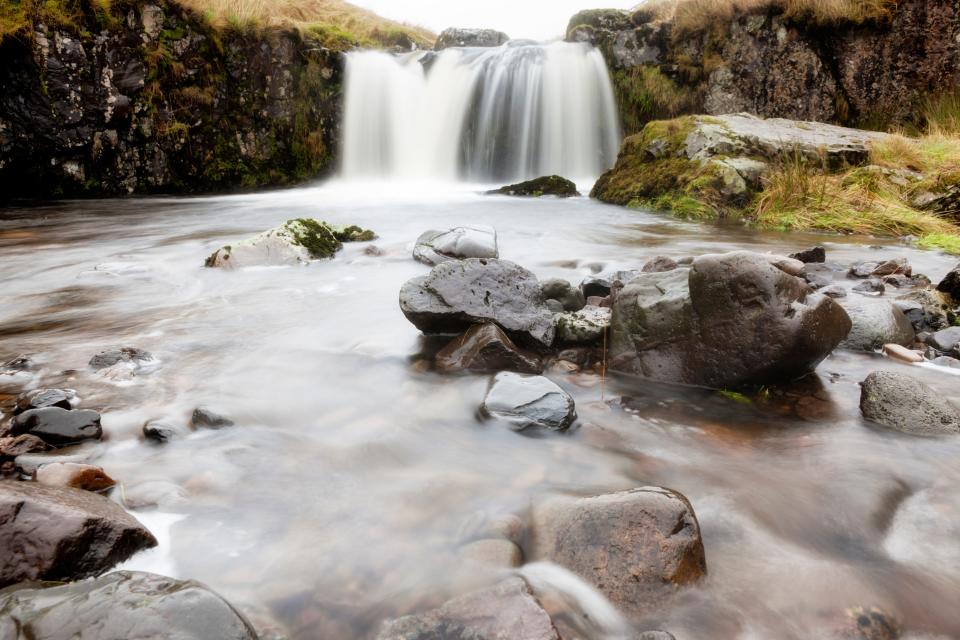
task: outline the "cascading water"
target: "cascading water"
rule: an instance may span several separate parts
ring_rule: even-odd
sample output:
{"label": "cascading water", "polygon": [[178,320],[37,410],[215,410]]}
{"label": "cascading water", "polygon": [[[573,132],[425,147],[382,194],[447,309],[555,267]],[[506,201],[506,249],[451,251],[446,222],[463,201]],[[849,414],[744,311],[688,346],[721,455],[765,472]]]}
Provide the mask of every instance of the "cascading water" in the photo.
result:
{"label": "cascading water", "polygon": [[399,56],[369,51],[350,53],[347,60],[342,175],[348,179],[391,178],[490,181],[517,180],[556,173],[573,179],[596,177],[614,162],[621,137],[612,89],[602,55],[589,45],[578,43],[539,44],[515,40],[497,48],[458,48]]}

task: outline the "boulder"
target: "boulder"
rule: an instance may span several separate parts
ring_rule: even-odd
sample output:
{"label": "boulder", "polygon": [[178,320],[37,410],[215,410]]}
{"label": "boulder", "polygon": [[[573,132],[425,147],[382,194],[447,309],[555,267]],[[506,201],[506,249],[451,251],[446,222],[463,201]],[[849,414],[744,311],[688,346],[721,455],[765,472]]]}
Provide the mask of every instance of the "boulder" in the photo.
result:
{"label": "boulder", "polygon": [[912,268],[906,258],[898,258],[881,262],[873,271],[870,275],[876,277],[881,277],[895,275],[903,275],[908,277],[912,276]]}
{"label": "boulder", "polygon": [[880,263],[876,261],[860,261],[852,265],[848,271],[848,276],[855,278],[866,278],[871,276],[880,265]]}
{"label": "boulder", "polygon": [[14,458],[26,454],[48,451],[53,447],[36,436],[27,434],[17,436],[0,438],[0,459],[5,458]]}
{"label": "boulder", "polygon": [[151,353],[137,348],[127,347],[107,350],[93,356],[89,362],[90,368],[96,371],[109,368],[119,364],[128,364],[139,366],[155,361],[154,357]]}
{"label": "boulder", "polygon": [[494,377],[481,407],[481,412],[485,415],[508,423],[514,429],[519,431],[530,427],[561,431],[565,430],[571,426],[576,418],[575,405],[572,397],[551,381],[543,376],[523,375],[510,372],[501,372]]}
{"label": "boulder", "polygon": [[387,622],[376,636],[378,640],[560,640],[552,621],[533,595],[528,585],[519,577],[512,577],[493,587],[474,592],[449,601],[437,609]]}
{"label": "boulder", "polygon": [[679,268],[669,272],[640,274],[617,293],[613,306],[610,342],[611,365],[614,370],[666,382],[701,385],[718,388],[732,388],[747,384],[764,384],[795,379],[810,373],[848,334],[851,324],[844,310],[830,298],[812,291],[802,279],[792,276],[773,265],[767,256],[746,251],[719,255],[705,255],[694,260],[690,268]]}
{"label": "boulder", "polygon": [[157,639],[172,640],[257,640],[257,635],[244,616],[220,596],[202,584],[192,581],[181,581],[149,573],[120,571],[92,580],[45,588],[41,585],[19,585],[0,592],[0,637],[10,640],[56,640],[64,638],[107,640]]}
{"label": "boulder", "polygon": [[447,231],[428,231],[424,233],[417,239],[413,252],[413,256],[416,260],[432,266],[451,260],[459,260],[467,258],[498,258],[498,252],[497,234],[493,227],[483,225],[458,226]]}
{"label": "boulder", "polygon": [[556,335],[558,342],[566,344],[599,344],[610,325],[612,312],[610,308],[589,306],[575,312],[555,315],[555,322],[557,331]]}
{"label": "boulder", "polygon": [[558,175],[550,175],[503,187],[487,192],[490,195],[501,195],[530,197],[553,196],[564,198],[580,196],[575,183]]}
{"label": "boulder", "polygon": [[927,340],[927,344],[944,353],[960,353],[960,326],[954,326],[932,333]]}
{"label": "boulder", "polygon": [[15,417],[11,425],[12,435],[31,434],[54,446],[64,446],[92,439],[97,440],[103,435],[100,423],[100,414],[91,410],[67,410],[57,407],[29,410]]}
{"label": "boulder", "polygon": [[498,47],[511,40],[507,34],[491,29],[453,28],[449,28],[440,33],[433,50],[438,51],[453,47]]}
{"label": "boulder", "polygon": [[453,340],[438,353],[435,358],[436,370],[446,373],[463,371],[484,372],[515,371],[515,372],[537,374],[543,371],[543,365],[539,356],[516,346],[504,332],[493,323],[472,326],[468,331]]}
{"label": "boulder", "polygon": [[881,348],[884,344],[898,344],[904,346],[911,346],[915,338],[913,327],[901,311],[893,304],[884,300],[872,300],[867,298],[853,297],[843,304],[852,322],[852,327],[847,338],[841,343],[840,348],[858,351],[874,351]]}
{"label": "boulder", "polygon": [[592,276],[588,276],[581,281],[580,288],[586,298],[599,297],[603,298],[611,294],[613,288],[621,285],[629,281],[638,276],[642,272],[638,270],[619,270],[621,271],[600,273]]}
{"label": "boulder", "polygon": [[257,266],[305,265],[314,260],[332,258],[342,247],[342,242],[367,241],[376,238],[374,232],[354,226],[338,226],[308,218],[290,219],[281,225],[249,239],[220,248],[207,258],[204,266],[229,269]]}
{"label": "boulder", "polygon": [[689,501],[679,493],[658,487],[645,487],[627,491],[587,498],[559,497],[534,506],[529,553],[525,557],[557,563],[575,573],[602,592],[620,611],[635,618],[656,609],[681,587],[695,583],[706,574],[705,553],[698,522]]}
{"label": "boulder", "polygon": [[156,540],[141,524],[118,505],[97,494],[71,488],[46,486],[30,482],[0,481],[0,587],[27,580],[70,581],[97,575],[140,550],[156,546]]}
{"label": "boulder", "polygon": [[17,398],[14,413],[19,414],[32,409],[37,409],[49,407],[57,407],[68,410],[72,408],[72,400],[76,397],[76,393],[72,390],[52,389],[38,389],[21,393]]}
{"label": "boulder", "polygon": [[552,345],[555,332],[552,313],[546,306],[541,287],[534,274],[514,263],[502,260],[470,258],[462,261],[446,262],[435,266],[428,275],[412,279],[403,285],[400,294],[400,307],[406,318],[424,333],[460,333],[475,324],[495,322],[514,339],[544,347]]}
{"label": "boulder", "polygon": [[807,264],[817,264],[826,262],[826,249],[822,246],[816,246],[793,254],[791,253],[789,257],[800,261]]}
{"label": "boulder", "polygon": [[101,468],[93,465],[67,462],[40,465],[35,472],[35,481],[40,484],[52,486],[70,487],[89,491],[100,492],[113,487],[117,483]]}
{"label": "boulder", "polygon": [[235,425],[234,421],[216,412],[204,407],[198,407],[193,412],[191,416],[190,426],[195,429],[218,429]]}
{"label": "boulder", "polygon": [[541,285],[544,296],[549,300],[555,300],[561,304],[564,311],[569,311],[573,312],[578,311],[586,305],[584,294],[580,289],[575,287],[567,280],[560,278],[555,278],[544,281]]}
{"label": "boulder", "polygon": [[960,263],[955,268],[948,273],[937,285],[937,290],[950,296],[956,303],[960,303]]}
{"label": "boulder", "polygon": [[920,380],[908,375],[891,371],[878,371],[870,374],[862,384],[861,389],[860,407],[863,415],[869,421],[912,435],[939,435],[960,433],[960,413],[953,404]]}

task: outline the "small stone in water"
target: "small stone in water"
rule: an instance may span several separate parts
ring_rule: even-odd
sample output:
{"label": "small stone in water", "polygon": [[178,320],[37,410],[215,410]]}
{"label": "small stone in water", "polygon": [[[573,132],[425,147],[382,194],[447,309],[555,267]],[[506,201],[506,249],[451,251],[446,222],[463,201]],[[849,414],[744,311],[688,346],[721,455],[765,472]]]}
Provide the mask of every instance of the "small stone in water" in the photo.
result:
{"label": "small stone in water", "polygon": [[913,363],[922,362],[924,359],[922,354],[897,344],[890,343],[884,345],[882,349],[884,354],[894,359],[900,360],[904,362]]}
{"label": "small stone in water", "polygon": [[35,480],[39,483],[44,485],[69,487],[97,492],[108,489],[116,485],[116,481],[106,474],[102,468],[93,465],[63,462],[40,465],[35,472]]}
{"label": "small stone in water", "polygon": [[59,407],[68,410],[72,408],[71,401],[76,395],[74,391],[70,390],[54,389],[38,389],[22,393],[17,399],[14,413],[19,414],[32,409],[37,409],[47,407]]}
{"label": "small stone in water", "polygon": [[0,438],[0,458],[4,457],[15,458],[25,454],[41,452],[51,450],[53,447],[34,435],[25,434],[13,437]]}
{"label": "small stone in water", "polygon": [[789,255],[790,258],[806,263],[824,263],[826,260],[826,252],[824,247],[820,246],[815,246],[815,247],[808,249]]}
{"label": "small stone in water", "polygon": [[885,291],[885,285],[879,280],[871,278],[860,283],[853,287],[853,291],[854,291],[863,295],[874,296],[882,295]]}
{"label": "small stone in water", "polygon": [[537,427],[560,431],[568,429],[576,418],[575,406],[572,397],[547,378],[540,376],[527,376],[507,372],[503,372],[494,377],[480,410],[488,416],[505,421],[518,431],[531,427]]}
{"label": "small stone in water", "polygon": [[840,285],[834,285],[824,288],[820,292],[829,297],[834,298],[844,298],[847,296],[847,292],[845,288]]}
{"label": "small stone in water", "polygon": [[661,272],[670,271],[678,267],[678,263],[670,257],[664,256],[656,256],[643,265],[642,272],[650,273],[651,272]]}
{"label": "small stone in water", "polygon": [[101,352],[92,357],[88,365],[95,370],[99,370],[113,366],[121,362],[140,363],[155,359],[149,352],[140,349],[129,347],[124,348],[109,350]]}
{"label": "small stone in water", "polygon": [[236,422],[208,409],[200,407],[194,410],[191,419],[191,426],[194,428],[200,428],[219,429],[225,427],[233,426]]}

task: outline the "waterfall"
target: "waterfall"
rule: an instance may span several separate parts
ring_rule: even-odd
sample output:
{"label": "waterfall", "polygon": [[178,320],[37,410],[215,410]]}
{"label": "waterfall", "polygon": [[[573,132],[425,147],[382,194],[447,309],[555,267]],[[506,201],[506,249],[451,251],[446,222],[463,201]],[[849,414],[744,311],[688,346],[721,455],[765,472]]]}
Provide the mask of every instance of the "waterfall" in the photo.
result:
{"label": "waterfall", "polygon": [[571,178],[594,178],[614,163],[621,139],[612,88],[602,54],[583,42],[540,44],[514,40],[498,48],[457,48],[398,56],[369,50],[347,54],[342,172],[346,179],[394,178],[510,182],[554,173]]}

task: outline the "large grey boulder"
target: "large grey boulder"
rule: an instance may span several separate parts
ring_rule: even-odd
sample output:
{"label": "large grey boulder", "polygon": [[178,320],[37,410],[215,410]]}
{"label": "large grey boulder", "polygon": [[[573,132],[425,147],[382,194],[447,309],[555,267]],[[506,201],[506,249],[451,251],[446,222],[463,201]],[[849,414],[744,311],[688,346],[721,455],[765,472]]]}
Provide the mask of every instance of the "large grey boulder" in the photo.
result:
{"label": "large grey boulder", "polygon": [[141,524],[118,505],[101,496],[73,488],[46,486],[30,482],[0,481],[0,587],[27,580],[67,581],[98,575],[142,549],[156,546],[156,540]]}
{"label": "large grey boulder", "polygon": [[256,266],[288,266],[305,265],[314,260],[332,258],[342,247],[342,242],[367,241],[376,238],[374,232],[354,226],[339,226],[309,218],[298,218],[289,220],[254,237],[221,247],[206,259],[205,266],[228,269]]}
{"label": "large grey boulder", "polygon": [[680,493],[658,487],[644,487],[618,493],[582,498],[562,496],[534,505],[528,558],[556,563],[577,574],[604,594],[619,610],[633,618],[655,609],[680,588],[694,583],[706,574],[706,560],[698,522],[690,502]]}
{"label": "large grey boulder", "polygon": [[902,311],[894,304],[888,301],[865,298],[858,296],[845,299],[844,306],[852,322],[852,327],[848,335],[841,344],[841,348],[857,351],[874,351],[886,344],[897,344],[903,346],[911,346],[915,338],[915,333],[913,327]]}
{"label": "large grey boulder", "polygon": [[576,419],[575,405],[572,397],[551,381],[543,376],[518,374],[510,372],[501,372],[494,377],[482,405],[481,410],[485,415],[507,422],[517,431],[532,427],[561,431],[567,429]]}
{"label": "large grey boulder", "polygon": [[747,252],[700,256],[689,267],[658,273],[642,273],[628,283],[614,298],[610,353],[613,370],[667,382],[726,388],[796,379],[810,373],[846,336],[852,324],[843,309],[829,297],[813,292],[804,281],[777,268],[769,256]]}
{"label": "large grey boulder", "polygon": [[433,49],[437,51],[453,47],[499,47],[511,39],[507,34],[491,29],[459,28],[449,28],[442,31]]}
{"label": "large grey boulder", "polygon": [[203,585],[193,581],[180,581],[153,574],[137,572],[115,572],[94,580],[49,587],[31,584],[19,585],[0,591],[0,636],[6,640],[58,640],[66,638],[107,640],[257,640],[257,634],[243,616],[220,596]]}
{"label": "large grey boulder", "polygon": [[552,312],[545,306],[545,300],[539,282],[533,273],[511,262],[503,260],[470,258],[465,260],[440,263],[425,276],[414,278],[403,285],[400,294],[400,307],[407,319],[423,332],[428,334],[457,333],[464,331],[474,324],[494,322],[506,331],[512,338],[539,346],[550,346],[554,340],[555,331]]}
{"label": "large grey boulder", "polygon": [[960,433],[960,412],[953,404],[917,378],[901,373],[890,371],[878,371],[870,374],[862,384],[860,406],[863,416],[868,420],[902,432],[914,435],[939,435]]}
{"label": "large grey boulder", "polygon": [[486,225],[472,225],[456,227],[445,231],[431,230],[423,233],[417,240],[412,254],[416,260],[432,266],[448,261],[469,258],[498,258],[497,234],[494,228]]}
{"label": "large grey boulder", "polygon": [[376,640],[561,640],[549,616],[533,595],[527,584],[520,578],[512,577],[493,587],[468,594],[449,601],[439,608],[431,611],[394,620],[384,624]]}

